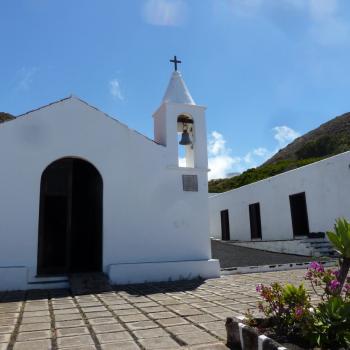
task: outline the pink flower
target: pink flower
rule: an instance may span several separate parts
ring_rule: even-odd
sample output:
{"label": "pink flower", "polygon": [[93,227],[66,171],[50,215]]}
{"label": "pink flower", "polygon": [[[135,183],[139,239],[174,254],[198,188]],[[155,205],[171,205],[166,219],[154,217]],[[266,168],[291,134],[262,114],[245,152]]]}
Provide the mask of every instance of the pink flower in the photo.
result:
{"label": "pink flower", "polygon": [[297,307],[295,310],[295,313],[296,317],[301,317],[303,314],[303,309],[301,307]]}
{"label": "pink flower", "polygon": [[324,268],[323,265],[317,262],[311,262],[308,268],[311,269],[315,270],[317,272],[324,272]]}
{"label": "pink flower", "polygon": [[256,287],[256,292],[261,293],[262,289],[263,289],[263,285],[262,284],[258,284]]}
{"label": "pink flower", "polygon": [[340,271],[339,270],[336,270],[332,271],[332,273],[337,279],[339,276]]}
{"label": "pink flower", "polygon": [[332,292],[336,292],[340,285],[340,282],[336,280],[332,280],[328,285],[328,289]]}
{"label": "pink flower", "polygon": [[350,295],[350,284],[345,284],[343,288],[343,290],[346,295]]}

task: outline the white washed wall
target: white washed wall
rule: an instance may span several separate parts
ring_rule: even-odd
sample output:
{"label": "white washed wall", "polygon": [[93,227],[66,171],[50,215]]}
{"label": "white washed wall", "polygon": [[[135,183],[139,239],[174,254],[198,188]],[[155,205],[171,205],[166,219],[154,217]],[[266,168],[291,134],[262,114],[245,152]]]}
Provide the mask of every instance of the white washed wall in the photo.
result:
{"label": "white washed wall", "polygon": [[[97,168],[103,178],[103,269],[107,272],[110,264],[193,260],[208,261],[211,257],[208,229],[207,176],[205,171],[193,169],[189,170],[173,169],[166,166],[167,156],[165,147],[157,144],[76,98],[70,98],[35,111],[0,126],[0,268],[24,266],[28,271],[30,280],[36,272],[37,260],[40,182],[41,174],[50,163],[62,157],[77,157],[87,160]],[[181,178],[184,171],[199,175],[199,192],[183,192]],[[0,290],[6,288],[0,282]]]}
{"label": "white washed wall", "polygon": [[326,231],[333,228],[335,218],[342,217],[350,218],[350,152],[346,152],[327,159],[248,185],[220,194],[209,197],[210,227],[210,236],[221,239],[221,227],[220,210],[229,209],[230,235],[230,240],[250,240],[249,204],[260,202],[260,208],[263,240],[274,240],[293,239],[293,234],[289,199],[289,195],[304,192],[306,196],[310,232]]}

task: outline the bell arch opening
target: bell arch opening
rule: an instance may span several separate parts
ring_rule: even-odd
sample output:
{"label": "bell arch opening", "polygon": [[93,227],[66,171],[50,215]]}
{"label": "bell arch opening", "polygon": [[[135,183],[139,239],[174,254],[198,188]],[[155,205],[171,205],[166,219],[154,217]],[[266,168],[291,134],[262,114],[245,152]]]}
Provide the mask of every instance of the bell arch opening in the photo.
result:
{"label": "bell arch opening", "polygon": [[101,175],[95,167],[87,161],[77,158],[61,158],[50,164],[43,172],[41,178],[39,222],[38,257],[37,271],[38,275],[58,275],[81,272],[102,271],[102,225],[103,215],[102,211],[103,183]]}
{"label": "bell arch opening", "polygon": [[194,122],[192,117],[188,115],[180,114],[177,119],[177,125],[178,147],[178,163],[179,167],[187,167],[194,168],[194,154],[193,150],[194,146]]}

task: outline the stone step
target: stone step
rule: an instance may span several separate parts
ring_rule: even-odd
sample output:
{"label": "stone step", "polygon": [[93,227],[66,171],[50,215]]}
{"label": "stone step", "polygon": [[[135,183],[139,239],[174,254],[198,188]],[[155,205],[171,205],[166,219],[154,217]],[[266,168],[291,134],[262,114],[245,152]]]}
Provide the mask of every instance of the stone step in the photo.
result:
{"label": "stone step", "polygon": [[97,273],[74,273],[69,276],[70,288],[73,295],[77,295],[98,293],[109,292],[113,290],[109,282],[108,276],[103,273],[99,272]]}
{"label": "stone step", "polygon": [[329,242],[328,239],[324,238],[308,238],[300,240],[300,242],[307,243],[320,243]]}

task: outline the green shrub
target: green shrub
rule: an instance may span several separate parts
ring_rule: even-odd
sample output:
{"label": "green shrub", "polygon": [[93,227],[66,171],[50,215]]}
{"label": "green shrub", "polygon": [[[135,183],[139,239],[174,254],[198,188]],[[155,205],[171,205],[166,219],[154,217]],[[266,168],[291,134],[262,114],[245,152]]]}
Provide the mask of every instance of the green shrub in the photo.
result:
{"label": "green shrub", "polygon": [[306,328],[306,336],[311,342],[315,346],[321,347],[323,349],[338,349],[342,348],[346,349],[350,349],[350,302],[345,300],[340,296],[335,296],[318,305],[318,306],[315,310],[312,321]]}

